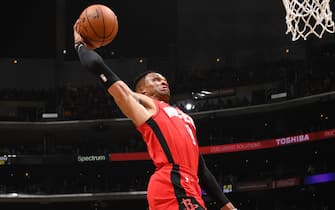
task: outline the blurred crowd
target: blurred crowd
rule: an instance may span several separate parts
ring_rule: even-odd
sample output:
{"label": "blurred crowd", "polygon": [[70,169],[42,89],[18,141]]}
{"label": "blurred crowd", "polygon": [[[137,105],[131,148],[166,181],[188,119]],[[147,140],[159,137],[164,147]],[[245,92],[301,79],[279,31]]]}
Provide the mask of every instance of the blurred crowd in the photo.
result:
{"label": "blurred crowd", "polygon": [[[290,63],[281,63],[268,66],[263,70],[243,69],[223,68],[213,69],[196,73],[191,71],[187,71],[170,81],[172,92],[172,103],[177,106],[180,106],[180,101],[173,99],[182,94],[190,94],[189,98],[195,105],[191,111],[193,112],[217,109],[221,109],[269,103],[273,102],[271,95],[278,93],[286,93],[285,100],[318,94],[333,91],[335,90],[335,83],[331,82],[335,79],[335,73],[329,69],[320,69],[308,66],[301,62],[294,62]],[[115,104],[113,100],[100,86],[74,87],[70,85],[65,85],[62,87],[45,90],[0,89],[0,103],[8,105],[10,101],[12,107],[8,107],[8,111],[0,112],[0,120],[25,121],[37,121],[42,120],[42,113],[58,113],[58,120],[71,120],[100,119],[124,117]],[[221,90],[229,88],[235,92],[230,95],[216,95],[218,96],[199,99],[192,98],[191,94],[202,90],[211,91]],[[252,92],[247,95],[245,89]],[[263,88],[258,87],[263,84]]]}

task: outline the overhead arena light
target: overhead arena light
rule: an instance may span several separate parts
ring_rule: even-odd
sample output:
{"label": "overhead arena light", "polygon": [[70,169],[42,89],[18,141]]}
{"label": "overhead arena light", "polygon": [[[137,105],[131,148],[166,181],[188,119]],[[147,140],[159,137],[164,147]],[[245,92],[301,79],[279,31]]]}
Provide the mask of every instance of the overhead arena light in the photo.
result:
{"label": "overhead arena light", "polygon": [[233,88],[226,88],[224,89],[218,89],[210,91],[207,90],[203,90],[199,92],[192,92],[192,95],[193,99],[200,100],[198,99],[203,99],[215,97],[230,96],[235,95],[235,89]]}
{"label": "overhead arena light", "polygon": [[58,113],[42,113],[42,118],[45,119],[54,119],[58,118]]}
{"label": "overhead arena light", "polygon": [[207,95],[211,95],[213,93],[209,91],[202,90],[200,93]]}
{"label": "overhead arena light", "polygon": [[184,106],[187,111],[193,110],[195,107],[195,105],[193,103],[189,102],[184,105]]}

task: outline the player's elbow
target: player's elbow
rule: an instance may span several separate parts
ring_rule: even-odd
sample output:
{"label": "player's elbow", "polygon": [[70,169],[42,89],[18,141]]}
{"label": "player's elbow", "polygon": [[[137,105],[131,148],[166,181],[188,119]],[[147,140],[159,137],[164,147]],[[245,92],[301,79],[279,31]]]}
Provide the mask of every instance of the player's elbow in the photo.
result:
{"label": "player's elbow", "polygon": [[116,82],[108,88],[108,92],[112,97],[113,95],[114,100],[117,104],[126,103],[127,103],[132,94],[132,92],[129,88],[122,80]]}

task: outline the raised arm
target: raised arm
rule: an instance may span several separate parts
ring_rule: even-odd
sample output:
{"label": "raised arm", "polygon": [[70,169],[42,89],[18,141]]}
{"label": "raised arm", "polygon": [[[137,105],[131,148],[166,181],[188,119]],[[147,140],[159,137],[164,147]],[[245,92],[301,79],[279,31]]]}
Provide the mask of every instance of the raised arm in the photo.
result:
{"label": "raised arm", "polygon": [[120,79],[104,62],[101,56],[92,49],[87,48],[85,44],[79,34],[74,29],[75,48],[78,54],[82,66],[89,70],[103,85],[107,90],[109,94],[113,97],[116,103],[121,110],[127,117],[131,119],[136,126],[144,123],[148,119],[150,118],[155,111],[155,107],[154,103],[152,99],[144,95],[139,94],[134,92],[122,81]]}

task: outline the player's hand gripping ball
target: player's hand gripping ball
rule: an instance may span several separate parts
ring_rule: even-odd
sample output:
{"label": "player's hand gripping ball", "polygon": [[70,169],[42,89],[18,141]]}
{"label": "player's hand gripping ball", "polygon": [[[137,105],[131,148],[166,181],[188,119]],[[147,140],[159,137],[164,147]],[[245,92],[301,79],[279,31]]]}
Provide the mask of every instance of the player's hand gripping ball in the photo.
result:
{"label": "player's hand gripping ball", "polygon": [[108,7],[104,5],[100,4],[93,4],[84,9],[80,15],[76,25],[75,30],[79,33],[86,45],[90,48],[95,49],[108,44],[112,42],[116,36],[118,32],[118,22],[117,17],[113,11]]}

